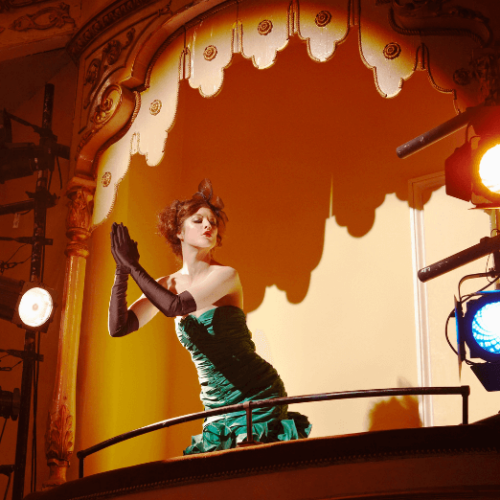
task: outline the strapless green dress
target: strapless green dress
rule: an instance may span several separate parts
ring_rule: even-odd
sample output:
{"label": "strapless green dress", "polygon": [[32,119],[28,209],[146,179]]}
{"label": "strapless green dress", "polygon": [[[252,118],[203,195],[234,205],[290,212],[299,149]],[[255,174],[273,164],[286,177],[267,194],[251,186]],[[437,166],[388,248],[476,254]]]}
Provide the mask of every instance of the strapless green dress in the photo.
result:
{"label": "strapless green dress", "polygon": [[[201,400],[206,410],[214,409],[253,400],[270,399],[287,395],[282,381],[274,367],[257,354],[247,326],[244,312],[236,306],[223,306],[206,311],[197,318],[191,314],[176,322],[176,332],[181,343],[190,353],[197,370],[201,389]],[[253,427],[252,431],[254,440],[260,442],[284,441],[308,437],[312,428],[306,416],[295,412],[288,412],[287,405],[252,410]],[[192,444],[184,451],[184,455],[208,452],[232,448],[246,440],[247,433],[245,411],[205,419],[202,434],[192,437]]]}

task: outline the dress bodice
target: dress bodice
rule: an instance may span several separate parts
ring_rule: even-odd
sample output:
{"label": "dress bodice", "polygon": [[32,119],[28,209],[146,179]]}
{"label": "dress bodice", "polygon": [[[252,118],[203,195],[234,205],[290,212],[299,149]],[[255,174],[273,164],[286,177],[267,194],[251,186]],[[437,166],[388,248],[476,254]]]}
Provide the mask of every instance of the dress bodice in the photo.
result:
{"label": "dress bodice", "polygon": [[197,370],[200,384],[202,389],[201,398],[206,408],[215,408],[244,401],[255,395],[261,395],[262,391],[280,379],[273,367],[257,354],[247,326],[245,314],[240,308],[233,306],[223,306],[206,311],[198,317],[191,315],[177,321],[176,328],[177,335],[181,343],[190,353]]}
{"label": "dress bodice", "polygon": [[[263,400],[286,396],[284,385],[276,369],[257,354],[247,326],[244,312],[236,306],[222,306],[205,311],[198,317],[191,315],[176,320],[176,333],[181,343],[190,353],[197,369],[201,390],[201,400],[207,410],[245,402],[251,400]],[[283,441],[305,437],[309,434],[311,427],[306,417],[298,413],[288,412],[286,406],[264,407],[252,410],[254,440],[261,442]],[[188,454],[219,450],[233,447],[246,439],[246,415],[243,410],[205,420],[202,434],[193,437],[191,445],[183,453]]]}

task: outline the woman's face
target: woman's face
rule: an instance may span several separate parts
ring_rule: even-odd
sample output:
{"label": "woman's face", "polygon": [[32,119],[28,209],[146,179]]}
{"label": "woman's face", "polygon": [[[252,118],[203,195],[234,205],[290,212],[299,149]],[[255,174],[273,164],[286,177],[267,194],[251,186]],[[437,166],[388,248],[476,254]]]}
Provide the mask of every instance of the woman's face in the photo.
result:
{"label": "woman's face", "polygon": [[208,207],[201,207],[192,215],[185,219],[181,230],[177,235],[181,241],[195,247],[213,249],[217,244],[217,233],[218,235],[217,219],[213,212]]}

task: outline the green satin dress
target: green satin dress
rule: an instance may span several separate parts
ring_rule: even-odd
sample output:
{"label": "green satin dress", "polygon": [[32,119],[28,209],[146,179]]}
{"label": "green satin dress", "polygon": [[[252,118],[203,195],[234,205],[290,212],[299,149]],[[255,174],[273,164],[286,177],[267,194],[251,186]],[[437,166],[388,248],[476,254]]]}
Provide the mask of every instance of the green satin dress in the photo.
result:
{"label": "green satin dress", "polygon": [[[224,306],[205,311],[198,318],[190,315],[176,322],[177,336],[182,344],[190,353],[197,369],[201,390],[201,399],[206,410],[242,403],[251,400],[270,399],[287,395],[282,381],[276,370],[255,352],[255,347],[248,329],[244,312],[236,306]],[[253,428],[253,440],[261,442],[284,441],[308,437],[312,426],[305,415],[288,411],[286,406],[269,407],[252,410]],[[184,451],[184,455],[208,452],[232,448],[246,440],[247,433],[245,411],[210,418],[205,420],[202,434],[192,437],[192,444]]]}

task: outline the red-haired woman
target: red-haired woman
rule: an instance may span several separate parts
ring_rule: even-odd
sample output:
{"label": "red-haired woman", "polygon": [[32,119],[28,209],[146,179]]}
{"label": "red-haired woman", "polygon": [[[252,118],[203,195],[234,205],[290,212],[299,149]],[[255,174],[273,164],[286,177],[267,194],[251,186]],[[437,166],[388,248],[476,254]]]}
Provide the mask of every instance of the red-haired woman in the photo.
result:
{"label": "red-haired woman", "polygon": [[[206,410],[243,402],[286,396],[284,385],[276,370],[256,353],[243,311],[243,294],[238,274],[235,269],[216,262],[213,258],[213,250],[220,245],[227,218],[223,210],[224,206],[220,198],[214,197],[210,181],[206,179],[199,185],[199,190],[190,200],[176,201],[159,213],[158,230],[167,240],[176,255],[182,257],[182,268],[173,274],[154,281],[140,265],[137,244],[129,236],[127,228],[121,224],[113,224],[111,236],[111,250],[117,266],[115,280],[112,290],[109,312],[109,332],[114,338],[126,335],[138,329],[149,321],[160,311],[167,316],[176,318],[176,332],[181,343],[190,352],[196,367],[201,387],[201,399]],[[281,441],[307,437],[311,427],[306,417],[298,413],[288,412],[286,406],[256,409],[252,411],[254,440],[261,442]],[[192,444],[183,452],[187,454],[214,451],[233,447],[246,439],[246,418],[244,412],[205,418],[202,435],[192,437]],[[126,296],[127,280],[130,273],[144,294],[127,309]]]}

